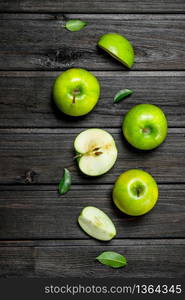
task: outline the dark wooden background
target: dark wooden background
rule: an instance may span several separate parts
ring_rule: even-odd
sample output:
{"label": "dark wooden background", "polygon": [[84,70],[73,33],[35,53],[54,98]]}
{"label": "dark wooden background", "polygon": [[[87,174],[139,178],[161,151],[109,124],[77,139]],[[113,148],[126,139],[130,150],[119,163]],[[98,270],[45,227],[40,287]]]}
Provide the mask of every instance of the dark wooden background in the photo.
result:
{"label": "dark wooden background", "polygon": [[[61,276],[118,277],[183,277],[185,272],[185,100],[185,0],[124,1],[110,0],[79,1],[65,0],[13,0],[6,1],[0,0],[0,7],[0,277],[18,276],[35,277]],[[53,104],[51,94],[53,80],[61,71],[71,67],[81,67],[90,70],[99,78],[102,87],[101,98],[93,112],[87,116],[76,119],[62,115]],[[110,172],[100,178],[87,178],[80,173],[73,160],[73,141],[76,135],[85,128],[103,127],[115,136],[119,151],[118,161]],[[124,115],[132,106],[139,103],[152,103],[161,107],[167,116],[169,123],[169,134],[164,144],[154,151],[146,152],[137,151],[127,145],[121,133],[121,122]],[[122,172],[131,168],[141,168],[151,173],[159,184],[159,200],[157,206],[147,215],[140,217],[129,217],[119,212],[112,203],[111,192],[116,177]],[[88,237],[79,228],[76,220],[82,208],[88,205],[94,205],[107,212],[115,224],[118,232],[116,239],[108,243],[99,242]],[[126,36],[135,45],[136,61],[131,71],[126,70],[123,66],[97,48],[96,44],[99,37],[106,32],[117,32]],[[112,250],[124,254],[128,260],[128,266],[123,269],[113,270],[96,262],[95,258],[101,251]],[[72,172],[73,182],[72,189],[64,197],[57,194],[57,186],[65,166]],[[81,31],[74,33],[66,31],[63,27],[67,19],[79,18],[88,22],[88,26]],[[120,88],[131,88],[136,93],[119,104],[113,106],[113,97]]]}

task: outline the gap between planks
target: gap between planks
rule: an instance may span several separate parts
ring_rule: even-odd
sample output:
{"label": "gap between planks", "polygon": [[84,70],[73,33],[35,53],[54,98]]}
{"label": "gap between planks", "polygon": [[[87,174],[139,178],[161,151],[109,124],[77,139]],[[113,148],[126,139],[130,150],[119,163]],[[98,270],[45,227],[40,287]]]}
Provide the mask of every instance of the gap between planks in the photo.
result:
{"label": "gap between planks", "polygon": [[110,12],[106,13],[102,12],[101,13],[93,12],[77,13],[63,12],[65,11],[59,12],[52,12],[48,11],[50,12],[0,12],[0,19],[5,20],[48,20],[59,21],[64,20],[64,17],[71,19],[82,18],[80,17],[85,18],[96,19],[100,19],[100,15],[102,21],[104,18],[111,17],[112,20],[117,20],[121,17],[132,19],[143,19],[143,16],[150,20],[162,19],[164,20],[169,18],[172,19],[176,20],[180,20],[185,18],[185,12],[177,13],[158,13],[160,12],[153,13],[149,12],[149,13],[138,12],[114,13]]}
{"label": "gap between planks", "polygon": [[[0,128],[0,134],[61,134],[66,135],[79,133],[84,130],[87,130],[87,128],[64,128],[66,127],[60,128],[26,128],[28,127],[22,128],[9,128],[3,127],[5,128]],[[183,127],[169,127],[168,130],[168,135],[169,133],[176,134],[185,134],[185,128]],[[118,133],[118,135],[121,131],[121,124],[120,126],[116,128],[108,127],[101,127],[106,130],[107,130],[111,133],[115,134]]]}
{"label": "gap between planks", "polygon": [[[159,70],[161,71],[153,70],[146,70],[148,71],[142,70],[137,70],[131,71],[123,69],[122,71],[120,70],[104,70],[106,71],[98,70],[90,70],[89,68],[89,72],[92,72],[95,76],[99,76],[112,77],[114,74],[114,77],[120,77],[120,75],[125,75],[128,77],[134,77],[139,76],[143,77],[147,76],[156,77],[162,76],[160,77],[181,77],[185,76],[185,71],[171,70]],[[1,69],[0,72],[0,77],[30,77],[41,77],[39,78],[47,77],[51,77],[55,78],[57,76],[62,72],[60,71],[65,72],[62,70],[54,70],[52,69],[51,71],[45,70],[9,70],[11,71]]]}
{"label": "gap between planks", "polygon": [[92,239],[87,239],[56,239],[24,240],[0,240],[0,247],[14,247],[12,246],[19,247],[43,247],[74,246],[74,247],[79,246],[87,246],[91,245],[92,246],[97,247],[97,245],[102,246],[106,244],[106,247],[123,246],[130,246],[128,245],[135,246],[141,245],[150,246],[154,244],[156,245],[154,246],[161,246],[161,244],[165,245],[172,244],[176,244],[185,245],[185,238],[136,238],[114,239],[110,241],[112,242],[107,243]]}
{"label": "gap between planks", "polygon": [[180,11],[175,10],[167,11],[161,11],[161,12],[156,10],[146,11],[141,11],[134,10],[136,11],[129,10],[131,11],[127,10],[126,12],[114,11],[108,12],[104,11],[100,12],[96,11],[91,11],[87,10],[84,12],[82,11],[78,13],[72,12],[74,13],[71,13],[71,9],[69,10],[61,10],[53,11],[49,10],[37,11],[32,10],[26,11],[13,10],[11,11],[5,9],[1,11],[0,12],[0,16],[5,14],[6,15],[21,15],[19,16],[26,15],[34,15],[38,16],[47,15],[51,15],[56,17],[62,15],[66,14],[71,15],[71,14],[77,16],[82,15],[185,15],[185,14],[184,10]]}

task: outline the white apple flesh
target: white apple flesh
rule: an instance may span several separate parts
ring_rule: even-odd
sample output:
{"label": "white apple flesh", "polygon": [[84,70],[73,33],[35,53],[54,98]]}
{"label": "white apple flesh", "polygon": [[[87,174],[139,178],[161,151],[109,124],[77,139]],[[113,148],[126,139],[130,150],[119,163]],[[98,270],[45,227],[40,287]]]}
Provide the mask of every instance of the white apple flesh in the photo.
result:
{"label": "white apple flesh", "polygon": [[96,207],[88,206],[83,209],[78,219],[78,222],[82,229],[89,235],[99,240],[106,241],[111,240],[116,234],[116,230],[114,225],[111,220],[104,212],[97,208]]}
{"label": "white apple flesh", "polygon": [[113,138],[107,131],[100,129],[92,128],[94,129],[89,129],[82,132],[77,136],[74,143],[74,147],[77,153],[76,157],[78,160],[78,164],[81,171],[85,174],[91,176],[98,176],[104,174],[112,168],[116,161],[118,151],[115,142]]}

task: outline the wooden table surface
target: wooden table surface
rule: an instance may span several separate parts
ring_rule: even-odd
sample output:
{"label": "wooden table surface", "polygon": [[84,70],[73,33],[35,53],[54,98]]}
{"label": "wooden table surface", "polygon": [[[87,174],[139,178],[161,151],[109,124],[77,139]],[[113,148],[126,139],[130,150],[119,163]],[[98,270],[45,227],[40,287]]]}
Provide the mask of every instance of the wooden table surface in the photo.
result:
{"label": "wooden table surface", "polygon": [[[76,276],[97,278],[106,277],[184,277],[185,271],[185,106],[185,0],[126,1],[108,0],[82,1],[62,0],[36,0],[8,1],[0,0],[0,7],[0,277],[20,276],[27,277],[71,277]],[[51,93],[53,80],[62,71],[72,67],[82,67],[91,71],[99,78],[102,88],[100,101],[90,115],[76,119],[65,116],[57,110],[53,104]],[[122,172],[131,168],[140,168],[151,173],[159,184],[159,200],[157,206],[147,215],[140,217],[131,217],[124,215],[115,208],[111,199],[111,191],[116,178]],[[169,124],[169,134],[164,144],[154,151],[144,152],[135,150],[125,142],[121,132],[122,118],[130,108],[139,103],[151,103],[160,106],[167,116]],[[118,159],[114,167],[106,175],[96,178],[87,178],[80,173],[73,159],[73,141],[76,135],[84,129],[93,127],[105,128],[115,137],[119,152]],[[110,242],[99,242],[88,237],[77,225],[77,218],[82,208],[88,205],[94,205],[105,211],[111,217],[117,228],[117,237]],[[118,32],[128,38],[134,45],[136,57],[132,70],[128,71],[119,63],[96,47],[98,37],[107,32]],[[102,252],[109,250],[116,251],[127,256],[128,264],[127,268],[114,270],[99,264],[94,258]],[[57,187],[63,173],[64,166],[71,171],[73,182],[71,190],[64,196],[58,194]],[[79,18],[88,22],[88,26],[81,31],[73,33],[65,30],[63,26],[67,19]],[[134,89],[134,94],[117,105],[113,105],[113,98],[116,92],[123,88]]]}

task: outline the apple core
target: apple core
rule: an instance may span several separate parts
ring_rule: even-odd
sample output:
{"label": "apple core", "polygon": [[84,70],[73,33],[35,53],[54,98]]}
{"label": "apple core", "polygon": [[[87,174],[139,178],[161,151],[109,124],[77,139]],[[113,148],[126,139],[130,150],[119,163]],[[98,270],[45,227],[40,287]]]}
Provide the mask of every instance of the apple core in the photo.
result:
{"label": "apple core", "polygon": [[96,128],[92,128],[81,132],[76,138],[74,143],[74,147],[76,152],[76,156],[80,170],[85,174],[91,176],[98,176],[103,174],[109,171],[115,163],[117,158],[117,150],[115,142],[112,136],[107,131],[100,129]]}

